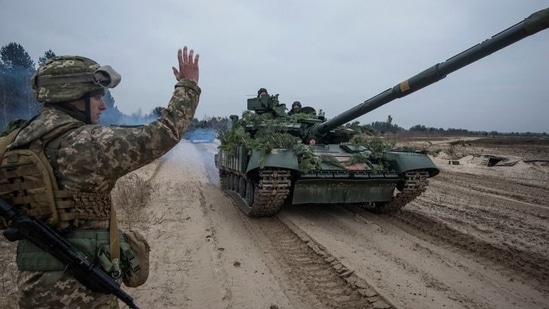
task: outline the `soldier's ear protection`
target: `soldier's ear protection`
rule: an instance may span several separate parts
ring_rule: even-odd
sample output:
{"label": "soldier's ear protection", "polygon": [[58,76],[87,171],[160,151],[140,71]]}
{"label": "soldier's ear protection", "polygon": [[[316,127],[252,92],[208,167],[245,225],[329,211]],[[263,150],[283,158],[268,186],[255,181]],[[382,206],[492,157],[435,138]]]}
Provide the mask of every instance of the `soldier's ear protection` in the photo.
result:
{"label": "soldier's ear protection", "polygon": [[93,76],[93,80],[95,84],[107,88],[114,88],[119,84],[121,80],[121,76],[109,65],[105,65],[96,70]]}

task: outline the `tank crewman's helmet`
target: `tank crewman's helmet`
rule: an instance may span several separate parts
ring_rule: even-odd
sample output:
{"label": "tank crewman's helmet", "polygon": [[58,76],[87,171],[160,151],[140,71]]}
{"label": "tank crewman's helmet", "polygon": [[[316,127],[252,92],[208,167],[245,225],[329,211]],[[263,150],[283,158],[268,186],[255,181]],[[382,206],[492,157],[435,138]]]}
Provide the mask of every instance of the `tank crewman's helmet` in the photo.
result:
{"label": "tank crewman's helmet", "polygon": [[299,102],[301,101],[294,101],[292,105],[292,109],[297,106],[300,110],[302,107],[301,103]]}
{"label": "tank crewman's helmet", "polygon": [[40,102],[51,103],[56,103],[67,102],[79,99],[88,93],[99,90],[104,91],[108,88],[114,88],[119,84],[121,77],[113,68],[107,65],[102,67],[96,62],[88,58],[79,56],[58,56],[47,60],[43,65],[38,68],[31,78],[31,84],[35,98]]}
{"label": "tank crewman's helmet", "polygon": [[260,88],[257,93],[257,97],[259,98],[263,93],[268,94],[268,92],[266,88]]}

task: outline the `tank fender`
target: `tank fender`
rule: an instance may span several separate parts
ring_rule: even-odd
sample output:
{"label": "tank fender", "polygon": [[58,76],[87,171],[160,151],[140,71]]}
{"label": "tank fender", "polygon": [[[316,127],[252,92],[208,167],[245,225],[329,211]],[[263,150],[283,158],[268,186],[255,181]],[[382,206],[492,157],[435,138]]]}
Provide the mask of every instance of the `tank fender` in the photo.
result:
{"label": "tank fender", "polygon": [[299,170],[299,164],[297,156],[296,157],[295,152],[289,149],[274,149],[269,153],[264,155],[262,159],[262,152],[253,149],[250,157],[246,171],[246,174],[252,170],[264,167],[284,168],[286,169]]}
{"label": "tank fender", "polygon": [[429,172],[429,176],[432,177],[438,175],[440,171],[429,156],[425,154],[412,152],[399,152],[389,151],[385,153],[387,159],[391,165],[397,172],[399,174],[414,170],[426,170]]}

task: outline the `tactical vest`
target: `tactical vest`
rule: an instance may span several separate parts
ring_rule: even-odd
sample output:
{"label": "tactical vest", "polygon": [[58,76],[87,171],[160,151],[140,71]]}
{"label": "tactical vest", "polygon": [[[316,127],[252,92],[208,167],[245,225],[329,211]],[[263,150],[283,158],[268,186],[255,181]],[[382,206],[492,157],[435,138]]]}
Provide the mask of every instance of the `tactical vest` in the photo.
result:
{"label": "tactical vest", "polygon": [[[71,123],[59,127],[43,136],[26,147],[14,149],[8,149],[8,145],[10,145],[24,126],[15,129],[0,139],[0,197],[20,211],[38,219],[57,229],[63,229],[69,226],[78,227],[81,220],[108,220],[110,216],[111,201],[110,194],[105,194],[78,192],[66,190],[60,190],[52,167],[45,153],[46,147],[50,142],[59,144],[61,136],[79,124]],[[2,217],[0,229],[6,229],[6,223]]]}
{"label": "tactical vest", "polygon": [[[46,153],[56,162],[57,149],[63,136],[80,124],[69,123],[51,131],[26,147],[12,149],[8,147],[26,124],[19,126],[0,139],[0,197],[15,208],[29,216],[36,218],[59,230],[71,227],[70,232],[64,236],[71,244],[92,261],[98,264],[108,273],[119,279],[121,275],[125,284],[132,287],[142,285],[148,279],[148,263],[150,247],[142,236],[137,237],[135,232],[122,236],[117,228],[116,215],[111,203],[110,193],[95,193],[60,190],[52,167]],[[64,270],[65,266],[52,256],[23,238],[18,244],[16,261],[20,271],[45,271]],[[88,220],[110,220],[108,230],[77,230],[81,222]],[[1,216],[0,229],[7,229],[7,223]]]}

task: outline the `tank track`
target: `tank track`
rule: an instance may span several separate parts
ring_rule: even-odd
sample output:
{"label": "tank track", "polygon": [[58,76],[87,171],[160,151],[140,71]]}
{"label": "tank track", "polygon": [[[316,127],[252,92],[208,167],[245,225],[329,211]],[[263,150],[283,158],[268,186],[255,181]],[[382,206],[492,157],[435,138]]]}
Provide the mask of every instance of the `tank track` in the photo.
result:
{"label": "tank track", "polygon": [[[230,175],[239,179],[238,184],[243,177],[235,174],[228,174],[220,171],[220,180],[222,189],[232,198],[240,209],[247,215],[251,217],[260,217],[271,216],[278,212],[283,206],[290,192],[291,180],[291,174],[290,170],[270,169],[266,168],[259,171],[259,180],[255,181],[248,179],[244,190],[238,185],[231,187],[231,183],[228,178]],[[250,185],[254,191],[249,191]],[[247,202],[250,200],[252,201],[251,205]],[[242,192],[245,196],[241,196]]]}
{"label": "tank track", "polygon": [[418,197],[425,191],[429,183],[428,180],[429,175],[428,171],[424,170],[419,170],[415,171],[405,172],[405,180],[403,188],[400,192],[395,195],[391,201],[385,204],[376,206],[378,211],[384,213],[394,213],[398,211]]}

